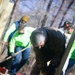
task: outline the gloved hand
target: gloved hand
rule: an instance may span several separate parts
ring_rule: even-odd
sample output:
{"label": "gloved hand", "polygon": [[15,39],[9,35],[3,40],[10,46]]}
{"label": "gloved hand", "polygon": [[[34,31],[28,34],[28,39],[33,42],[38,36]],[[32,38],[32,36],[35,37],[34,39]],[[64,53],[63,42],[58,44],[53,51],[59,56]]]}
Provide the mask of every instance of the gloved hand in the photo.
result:
{"label": "gloved hand", "polygon": [[15,59],[15,53],[11,52],[13,53],[10,53],[10,55],[12,58],[11,57],[12,61]]}
{"label": "gloved hand", "polygon": [[12,58],[15,57],[15,53],[12,52],[11,54]]}

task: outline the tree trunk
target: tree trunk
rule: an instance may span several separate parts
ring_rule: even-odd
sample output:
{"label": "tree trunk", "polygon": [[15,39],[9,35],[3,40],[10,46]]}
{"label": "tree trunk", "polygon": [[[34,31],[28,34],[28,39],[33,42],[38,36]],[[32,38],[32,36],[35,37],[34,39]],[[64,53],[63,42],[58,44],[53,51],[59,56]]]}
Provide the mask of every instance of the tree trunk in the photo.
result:
{"label": "tree trunk", "polygon": [[46,15],[45,13],[43,20],[41,22],[41,27],[44,27],[47,19],[48,17],[48,15],[50,8],[51,5],[53,0],[50,0],[47,7],[46,11]]}

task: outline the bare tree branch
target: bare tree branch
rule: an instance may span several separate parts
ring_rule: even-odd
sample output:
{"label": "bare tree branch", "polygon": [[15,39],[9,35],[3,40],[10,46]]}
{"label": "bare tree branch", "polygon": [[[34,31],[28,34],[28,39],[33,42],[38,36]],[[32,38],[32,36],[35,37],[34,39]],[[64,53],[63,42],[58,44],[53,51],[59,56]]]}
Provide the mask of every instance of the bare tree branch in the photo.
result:
{"label": "bare tree branch", "polygon": [[64,17],[67,13],[74,1],[75,0],[72,0],[68,7],[67,8],[67,9],[63,14],[61,21],[58,28],[60,28],[63,20],[64,20]]}
{"label": "bare tree branch", "polygon": [[50,7],[52,3],[53,0],[50,0],[47,6],[46,13],[44,16],[43,20],[40,22],[42,23],[41,27],[45,26],[46,21],[48,16],[46,15],[49,13]]}

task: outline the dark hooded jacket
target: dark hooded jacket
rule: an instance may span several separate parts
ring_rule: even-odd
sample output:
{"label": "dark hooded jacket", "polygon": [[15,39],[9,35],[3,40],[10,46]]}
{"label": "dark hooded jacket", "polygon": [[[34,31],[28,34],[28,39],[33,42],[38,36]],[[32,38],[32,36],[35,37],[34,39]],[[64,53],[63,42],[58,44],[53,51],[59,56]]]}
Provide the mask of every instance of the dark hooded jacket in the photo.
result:
{"label": "dark hooded jacket", "polygon": [[[34,53],[35,51],[37,65],[38,65],[40,69],[45,68],[46,65],[47,67],[47,61],[49,61],[50,59],[51,63],[49,64],[54,64],[55,67],[58,67],[62,58],[63,55],[65,51],[65,44],[66,40],[65,42],[65,37],[64,33],[60,30],[56,28],[50,28],[52,27],[48,28],[50,27],[45,27],[37,29],[37,30],[41,31],[39,30],[43,30],[45,32],[46,36],[46,41],[44,47],[43,46],[40,50],[38,47],[34,47]],[[36,30],[35,29],[35,31],[36,31]]]}

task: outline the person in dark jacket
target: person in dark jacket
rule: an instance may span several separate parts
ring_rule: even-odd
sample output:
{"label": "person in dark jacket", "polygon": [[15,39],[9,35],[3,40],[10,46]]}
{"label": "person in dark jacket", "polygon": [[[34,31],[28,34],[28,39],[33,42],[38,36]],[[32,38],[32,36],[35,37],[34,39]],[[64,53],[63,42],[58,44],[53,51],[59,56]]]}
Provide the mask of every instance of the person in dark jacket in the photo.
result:
{"label": "person in dark jacket", "polygon": [[[65,37],[64,33],[60,30],[56,28],[42,27],[44,28],[39,28],[33,31],[30,37],[31,42],[33,46],[33,49],[35,53],[36,57],[36,61],[34,66],[32,70],[30,75],[39,75],[40,71],[43,75],[54,75],[57,67],[59,66],[60,62],[65,51],[65,44],[66,40],[65,42]],[[47,63],[49,60],[50,62],[50,63],[48,66]]]}

